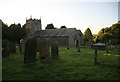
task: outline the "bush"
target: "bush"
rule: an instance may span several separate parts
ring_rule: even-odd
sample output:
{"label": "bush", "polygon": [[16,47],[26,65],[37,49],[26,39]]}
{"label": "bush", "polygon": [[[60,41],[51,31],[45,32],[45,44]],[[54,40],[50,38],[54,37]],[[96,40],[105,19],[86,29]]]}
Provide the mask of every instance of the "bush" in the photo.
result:
{"label": "bush", "polygon": [[2,48],[4,48],[8,47],[8,45],[10,41],[7,39],[3,40],[2,41]]}

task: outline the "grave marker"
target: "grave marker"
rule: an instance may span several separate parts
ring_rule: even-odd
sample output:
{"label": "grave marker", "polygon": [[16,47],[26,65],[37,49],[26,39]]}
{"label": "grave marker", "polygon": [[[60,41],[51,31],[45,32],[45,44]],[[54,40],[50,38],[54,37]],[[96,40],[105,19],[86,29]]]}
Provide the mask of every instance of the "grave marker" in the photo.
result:
{"label": "grave marker", "polygon": [[43,41],[41,41],[40,44],[40,61],[47,61],[49,58],[49,46],[45,40]]}
{"label": "grave marker", "polygon": [[16,53],[16,44],[14,42],[10,42],[9,45],[10,54],[11,53]]}
{"label": "grave marker", "polygon": [[25,53],[25,45],[26,41],[24,40],[22,40],[20,44],[20,53],[23,54]]}
{"label": "grave marker", "polygon": [[51,52],[52,54],[51,53],[52,59],[54,59],[58,58],[58,42],[53,42],[53,43],[51,47]]}
{"label": "grave marker", "polygon": [[33,37],[32,39],[28,39],[25,44],[25,48],[24,61],[24,65],[35,64],[36,62],[36,48],[37,44],[35,39]]}
{"label": "grave marker", "polygon": [[76,47],[78,52],[80,52],[80,49],[79,42],[80,41],[76,40]]}
{"label": "grave marker", "polygon": [[9,51],[7,47],[6,48],[2,48],[2,57],[6,57],[9,56]]}

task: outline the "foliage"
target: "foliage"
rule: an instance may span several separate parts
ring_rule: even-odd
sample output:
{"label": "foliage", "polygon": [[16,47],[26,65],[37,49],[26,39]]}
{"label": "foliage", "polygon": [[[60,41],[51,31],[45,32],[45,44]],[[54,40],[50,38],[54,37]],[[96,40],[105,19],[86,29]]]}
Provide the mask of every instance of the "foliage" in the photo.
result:
{"label": "foliage", "polygon": [[2,22],[2,39],[8,39],[8,34],[9,36],[8,32],[9,34],[8,26],[9,25],[7,25]]}
{"label": "foliage", "polygon": [[113,25],[109,27],[103,28],[98,32],[97,36],[94,40],[95,42],[99,41],[97,42],[106,42],[110,40],[113,42],[111,43],[119,43],[120,45],[120,37],[119,39],[120,35],[120,23],[119,22],[115,24],[113,24]]}
{"label": "foliage", "polygon": [[90,40],[91,41],[93,36],[91,30],[88,28],[87,28],[83,35],[84,35],[84,41],[89,41]]}
{"label": "foliage", "polygon": [[18,48],[16,54],[10,54],[10,57],[3,58],[2,61],[3,61],[2,68],[2,74],[3,72],[2,79],[5,80],[102,80],[120,80],[119,75],[118,77],[119,71],[118,56],[114,56],[117,55],[116,50],[116,48],[112,49],[109,54],[113,54],[108,56],[103,55],[107,52],[100,50],[98,54],[98,60],[99,64],[98,65],[94,65],[94,50],[91,50],[90,47],[81,47],[81,52],[79,53],[75,47],[71,47],[70,50],[67,50],[67,49],[63,47],[59,47],[59,59],[55,60],[50,59],[48,62],[41,63],[39,60],[39,54],[38,52],[36,57],[37,61],[35,65],[27,66],[22,66],[22,65],[24,62],[24,55],[21,55],[18,50]]}
{"label": "foliage", "polygon": [[113,35],[113,39],[117,41],[114,42],[116,43],[116,42],[120,44],[120,37],[119,39],[120,35],[120,24],[116,23],[117,24],[113,24],[111,27],[111,32]]}
{"label": "foliage", "polygon": [[102,40],[102,38],[104,34],[104,28],[102,28],[98,33],[97,35],[98,39],[97,37],[98,40]]}
{"label": "foliage", "polygon": [[18,25],[14,24],[11,24],[9,27],[3,23],[2,30],[2,35],[3,39],[7,39],[11,41],[13,41],[19,43],[20,40],[25,37],[25,28],[23,28],[22,29],[21,24],[16,24]]}
{"label": "foliage", "polygon": [[59,28],[68,28],[66,26],[62,26]]}
{"label": "foliage", "polygon": [[55,29],[53,24],[51,23],[52,24],[47,24],[46,29]]}
{"label": "foliage", "polygon": [[8,47],[8,45],[10,41],[8,39],[4,39],[3,41],[2,39],[2,48],[4,48]]}
{"label": "foliage", "polygon": [[110,39],[111,41],[112,36],[113,38],[112,33],[104,33],[103,38],[102,36],[102,41],[105,42],[109,42]]}

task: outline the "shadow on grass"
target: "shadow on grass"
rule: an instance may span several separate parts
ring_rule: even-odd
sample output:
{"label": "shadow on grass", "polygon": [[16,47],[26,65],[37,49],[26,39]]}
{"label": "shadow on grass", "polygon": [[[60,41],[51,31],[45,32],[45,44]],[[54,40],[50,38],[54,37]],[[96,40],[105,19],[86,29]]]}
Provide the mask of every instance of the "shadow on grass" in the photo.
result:
{"label": "shadow on grass", "polygon": [[106,67],[115,68],[120,68],[120,66],[108,64],[107,64],[100,63],[96,64],[102,67]]}

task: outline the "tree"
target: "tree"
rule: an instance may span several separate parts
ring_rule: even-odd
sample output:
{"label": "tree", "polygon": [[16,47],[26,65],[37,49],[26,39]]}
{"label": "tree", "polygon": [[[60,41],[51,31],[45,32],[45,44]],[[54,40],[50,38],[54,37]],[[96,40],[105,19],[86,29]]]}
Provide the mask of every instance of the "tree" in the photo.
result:
{"label": "tree", "polygon": [[66,26],[62,26],[59,28],[68,28]]}
{"label": "tree", "polygon": [[109,32],[105,33],[104,34],[102,37],[102,41],[105,42],[109,42],[109,40],[111,40],[113,36],[112,37],[112,33],[107,33]]}
{"label": "tree", "polygon": [[95,42],[96,40],[102,42],[108,42],[106,41],[111,40],[113,44],[119,43],[119,38],[120,34],[119,29],[120,31],[120,23],[119,22],[115,24],[113,24],[113,25],[109,27],[103,28],[98,32],[97,37],[96,39],[95,37]]}
{"label": "tree", "polygon": [[25,37],[25,28],[22,28],[20,23],[16,25],[17,24],[12,24],[8,27],[6,24],[2,23],[2,39],[7,39],[11,41],[19,43],[20,40]]}
{"label": "tree", "polygon": [[8,39],[9,32],[8,31],[8,25],[3,23],[2,21],[2,39]]}
{"label": "tree", "polygon": [[20,40],[25,37],[25,28],[23,28],[22,29],[21,24],[19,24],[15,25],[17,24],[11,24],[9,27],[9,32],[10,30],[9,34],[10,32],[9,39],[12,41],[16,41],[18,44]]}
{"label": "tree", "polygon": [[88,28],[87,28],[83,35],[84,35],[84,40],[87,41],[92,40],[93,35],[92,34],[91,30]]}
{"label": "tree", "polygon": [[106,29],[102,28],[98,33],[95,39],[94,38],[94,42],[97,42],[95,43],[102,41],[104,33],[104,30]]}
{"label": "tree", "polygon": [[51,23],[52,24],[47,24],[46,29],[55,29],[53,24]]}

